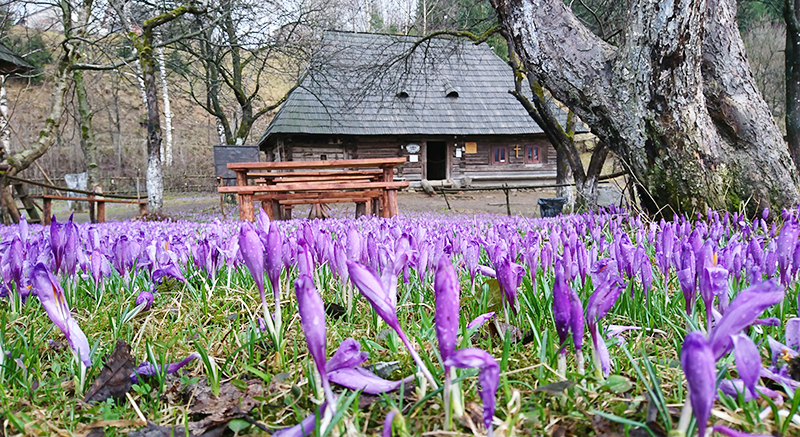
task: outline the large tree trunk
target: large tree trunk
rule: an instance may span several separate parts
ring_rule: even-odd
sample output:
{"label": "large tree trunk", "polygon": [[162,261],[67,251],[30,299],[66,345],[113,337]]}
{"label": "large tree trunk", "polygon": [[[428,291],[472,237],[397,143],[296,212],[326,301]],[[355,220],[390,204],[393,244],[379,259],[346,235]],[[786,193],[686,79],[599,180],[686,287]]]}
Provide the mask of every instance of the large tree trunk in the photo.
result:
{"label": "large tree trunk", "polygon": [[653,213],[667,207],[666,213],[698,211],[706,208],[787,207],[798,203],[797,173],[778,129],[751,76],[735,21],[733,0],[633,0],[625,29],[626,41],[617,49],[590,33],[561,0],[493,0],[502,22],[509,34],[527,71],[557,99],[569,106],[628,167],[640,186],[643,203]]}
{"label": "large tree trunk", "polygon": [[148,209],[150,213],[159,214],[163,205],[163,172],[161,162],[161,145],[162,141],[155,74],[155,61],[152,55],[152,45],[146,49],[140,51],[140,58],[147,102],[147,144],[148,160],[146,174],[146,179],[148,199]]}
{"label": "large tree trunk", "polygon": [[800,170],[800,0],[784,0],[784,16],[786,24],[785,63],[786,85],[786,114],[785,118],[786,124],[787,140],[791,154],[796,166]]}
{"label": "large tree trunk", "polygon": [[97,146],[92,125],[92,121],[93,113],[89,105],[84,79],[84,72],[76,69],[73,74],[77,104],[80,117],[80,127],[81,131],[80,140],[81,148],[83,152],[87,176],[87,190],[98,192],[102,191],[99,182],[97,156]]}

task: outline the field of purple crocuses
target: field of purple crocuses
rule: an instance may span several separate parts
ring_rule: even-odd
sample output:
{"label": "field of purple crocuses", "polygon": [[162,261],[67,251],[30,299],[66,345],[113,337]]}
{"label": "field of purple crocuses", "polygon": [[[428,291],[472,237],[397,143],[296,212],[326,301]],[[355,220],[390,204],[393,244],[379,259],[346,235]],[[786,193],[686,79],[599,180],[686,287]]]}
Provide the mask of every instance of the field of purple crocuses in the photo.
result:
{"label": "field of purple crocuses", "polygon": [[0,228],[0,435],[174,435],[387,436],[428,435],[690,436],[800,435],[798,279],[800,252],[798,211],[765,212],[756,217],[713,212],[658,222],[615,209],[546,219],[484,215],[427,215],[271,222],[263,214],[254,222],[129,221],[99,224],[56,222],[47,227],[25,224]]}

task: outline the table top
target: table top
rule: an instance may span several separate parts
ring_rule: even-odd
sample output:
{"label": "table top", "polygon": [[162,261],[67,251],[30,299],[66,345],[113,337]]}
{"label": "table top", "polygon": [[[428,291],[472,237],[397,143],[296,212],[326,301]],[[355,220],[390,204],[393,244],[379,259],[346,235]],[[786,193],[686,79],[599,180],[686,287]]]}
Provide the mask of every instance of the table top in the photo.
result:
{"label": "table top", "polygon": [[407,159],[406,157],[391,157],[389,158],[373,158],[359,159],[337,160],[313,161],[294,161],[272,162],[258,162],[228,163],[226,168],[236,171],[263,170],[282,170],[332,168],[376,168],[393,167],[405,163]]}

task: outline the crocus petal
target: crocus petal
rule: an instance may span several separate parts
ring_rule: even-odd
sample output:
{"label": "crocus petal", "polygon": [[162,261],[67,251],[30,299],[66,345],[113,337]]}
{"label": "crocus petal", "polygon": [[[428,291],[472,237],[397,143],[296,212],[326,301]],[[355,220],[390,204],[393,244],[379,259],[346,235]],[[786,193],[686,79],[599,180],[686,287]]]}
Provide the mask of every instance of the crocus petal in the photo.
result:
{"label": "crocus petal", "polygon": [[350,367],[338,369],[327,374],[330,381],[352,390],[361,390],[365,393],[373,395],[392,391],[398,388],[403,384],[407,385],[416,378],[412,375],[399,381],[391,381],[383,379],[361,367]]}
{"label": "crocus petal", "polygon": [[475,329],[479,328],[484,325],[487,321],[491,320],[495,315],[495,312],[489,312],[480,315],[474,319],[467,325],[467,329]]}
{"label": "crocus petal", "polygon": [[34,268],[31,274],[31,283],[34,292],[37,296],[52,322],[64,333],[73,352],[87,367],[91,366],[90,349],[87,337],[72,316],[66,301],[62,287],[44,264],[39,263]]}
{"label": "crocus petal", "polygon": [[712,349],[701,332],[696,331],[688,334],[685,338],[681,352],[681,363],[688,383],[690,400],[698,425],[698,436],[704,436],[707,424],[716,395],[716,362]]}
{"label": "crocus petal", "polygon": [[383,320],[393,328],[399,327],[396,314],[396,308],[391,304],[391,300],[379,276],[369,269],[357,262],[347,261],[348,268],[351,280],[362,295],[368,300],[375,311]]}
{"label": "crocus petal", "polygon": [[457,340],[459,324],[459,282],[454,268],[448,256],[442,255],[438,263],[434,280],[434,291],[436,306],[434,318],[439,348],[442,360],[446,360],[455,350]]}
{"label": "crocus petal", "polygon": [[138,306],[144,303],[145,305],[143,309],[145,311],[149,311],[151,307],[154,300],[153,293],[148,290],[142,290],[137,297],[135,301],[135,305]]}
{"label": "crocus petal", "polygon": [[800,346],[800,318],[795,317],[788,320],[786,325],[785,334],[785,340],[788,347],[796,349]]}
{"label": "crocus petal", "polygon": [[301,275],[295,282],[295,288],[298,304],[298,308],[309,351],[322,378],[326,379],[326,333],[324,304],[316,289],[312,278],[307,275]]}
{"label": "crocus petal", "polygon": [[771,437],[771,436],[760,434],[752,434],[740,431],[735,430],[723,425],[716,425],[712,427],[712,433],[720,433],[725,435],[729,437]]}
{"label": "crocus petal", "polygon": [[750,325],[769,307],[783,301],[784,291],[774,280],[768,280],[752,286],[741,292],[732,302],[720,321],[709,333],[709,343],[714,353],[715,359],[719,359],[731,350],[732,344],[731,336],[738,334],[741,330]]}
{"label": "crocus petal", "polygon": [[[136,369],[134,374],[129,376],[134,384],[138,383],[138,376],[153,376],[157,374],[158,370],[156,366],[148,362],[142,362]],[[192,353],[181,361],[165,365],[167,374],[173,374],[191,362],[191,361],[200,357],[199,353]]]}
{"label": "crocus petal", "polygon": [[250,223],[246,222],[240,227],[239,240],[239,246],[242,257],[255,282],[262,297],[262,304],[265,304],[264,295],[264,248],[260,239]]}
{"label": "crocus petal", "polygon": [[724,379],[717,388],[726,395],[734,398],[738,398],[739,394],[742,394],[746,403],[762,395],[775,400],[777,404],[783,404],[783,399],[781,393],[760,385],[755,386],[756,391],[754,396],[751,391],[746,389],[744,382],[740,379]]}
{"label": "crocus petal", "polygon": [[391,409],[386,416],[384,422],[383,430],[382,433],[382,437],[392,437],[392,424],[397,411]]}
{"label": "crocus petal", "polygon": [[761,358],[757,347],[750,337],[744,334],[739,334],[732,337],[734,345],[735,353],[735,360],[737,371],[748,389],[755,395],[755,387],[758,380],[761,366]]}
{"label": "crocus petal", "polygon": [[768,343],[770,348],[771,354],[771,365],[776,368],[779,358],[791,359],[797,357],[798,353],[782,343],[779,342],[771,337],[768,337]]}
{"label": "crocus petal", "polygon": [[[272,434],[273,437],[309,437],[314,435],[316,422],[316,414],[310,414],[299,423],[297,425],[279,430]],[[318,412],[320,413],[324,412],[327,407],[328,402],[326,401],[319,407]]]}
{"label": "crocus petal", "polygon": [[[780,319],[779,319],[775,317],[767,317],[769,318],[758,319],[753,322],[753,325],[776,326],[780,326]],[[788,332],[788,321],[787,323],[787,334]]]}
{"label": "crocus petal", "polygon": [[492,419],[494,415],[496,398],[496,393],[499,383],[499,366],[495,359],[488,353],[483,350],[475,348],[459,349],[445,362],[445,365],[461,368],[479,368],[480,395],[484,405],[484,425],[491,436],[492,423]]}
{"label": "crocus petal", "polygon": [[570,300],[567,282],[566,281],[563,266],[557,261],[555,269],[555,278],[553,288],[553,316],[555,325],[557,332],[562,353],[565,351],[565,344],[569,336],[569,332],[571,312]]}
{"label": "crocus petal", "polygon": [[341,342],[337,350],[331,358],[326,364],[326,370],[328,373],[344,368],[357,366],[365,362],[368,358],[368,353],[360,351],[360,343],[356,340],[352,338],[347,338]]}
{"label": "crocus petal", "polygon": [[497,274],[495,270],[489,267],[481,265],[477,265],[477,272],[478,272],[484,276],[495,278],[497,277]]}

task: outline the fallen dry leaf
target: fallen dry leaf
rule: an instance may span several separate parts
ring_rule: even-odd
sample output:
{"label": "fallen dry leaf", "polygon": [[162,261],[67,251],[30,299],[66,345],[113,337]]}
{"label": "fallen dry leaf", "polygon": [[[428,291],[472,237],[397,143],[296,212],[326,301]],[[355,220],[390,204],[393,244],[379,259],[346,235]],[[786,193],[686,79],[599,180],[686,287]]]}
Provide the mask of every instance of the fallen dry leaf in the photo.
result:
{"label": "fallen dry leaf", "polygon": [[256,379],[247,380],[243,390],[236,387],[230,382],[223,383],[220,387],[219,396],[214,396],[204,378],[188,388],[194,401],[188,412],[194,415],[201,415],[206,416],[198,421],[189,423],[189,428],[193,435],[202,435],[210,428],[226,424],[232,420],[246,416],[254,408],[261,403],[253,398],[264,396],[264,388],[260,380]]}
{"label": "fallen dry leaf", "polygon": [[130,354],[131,348],[124,340],[118,340],[114,350],[105,363],[99,375],[85,397],[83,402],[102,402],[112,397],[116,400],[122,399],[132,386],[130,375],[134,373],[136,367]]}
{"label": "fallen dry leaf", "polygon": [[184,436],[186,435],[186,431],[184,427],[172,426],[161,426],[151,422],[147,422],[147,427],[139,430],[128,433],[128,437],[163,437]]}

